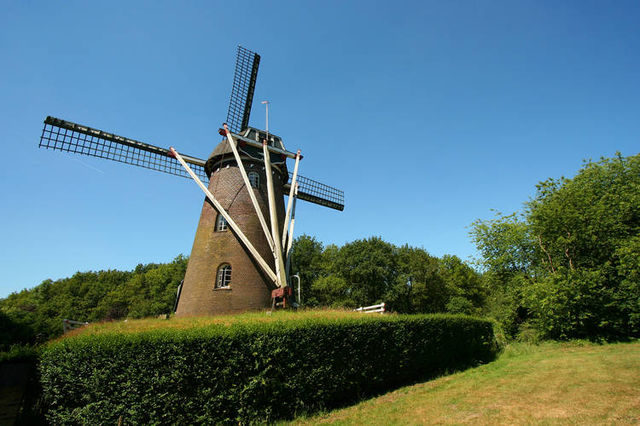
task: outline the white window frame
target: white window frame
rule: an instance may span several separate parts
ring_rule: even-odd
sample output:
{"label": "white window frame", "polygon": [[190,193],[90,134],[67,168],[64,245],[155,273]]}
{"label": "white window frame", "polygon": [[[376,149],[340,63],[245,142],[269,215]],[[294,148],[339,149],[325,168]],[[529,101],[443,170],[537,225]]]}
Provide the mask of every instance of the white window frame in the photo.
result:
{"label": "white window frame", "polygon": [[217,289],[226,289],[230,288],[232,273],[232,269],[231,265],[227,263],[222,263],[218,268],[216,276],[216,282],[214,288]]}
{"label": "white window frame", "polygon": [[224,216],[219,213],[218,214],[216,219],[215,230],[217,232],[223,232],[227,230],[229,226]]}

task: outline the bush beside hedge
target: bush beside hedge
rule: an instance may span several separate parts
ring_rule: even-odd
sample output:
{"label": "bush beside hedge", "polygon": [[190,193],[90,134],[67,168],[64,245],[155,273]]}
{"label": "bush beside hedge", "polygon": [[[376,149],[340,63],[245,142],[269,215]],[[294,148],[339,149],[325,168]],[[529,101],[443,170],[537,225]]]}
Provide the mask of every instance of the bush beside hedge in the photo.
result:
{"label": "bush beside hedge", "polygon": [[355,316],[347,319],[306,319],[217,326],[187,330],[165,329],[132,334],[108,335],[82,335],[52,343],[41,352],[40,369],[44,401],[48,408],[47,420],[53,424],[116,424],[121,416],[124,424],[194,424],[226,422],[260,422],[281,419],[332,407],[442,371],[491,360],[498,350],[491,321],[468,317],[441,315],[399,316]]}
{"label": "bush beside hedge", "polygon": [[31,363],[35,363],[37,356],[37,347],[28,345],[15,344],[10,346],[7,351],[0,351],[0,365],[6,363],[27,362]]}

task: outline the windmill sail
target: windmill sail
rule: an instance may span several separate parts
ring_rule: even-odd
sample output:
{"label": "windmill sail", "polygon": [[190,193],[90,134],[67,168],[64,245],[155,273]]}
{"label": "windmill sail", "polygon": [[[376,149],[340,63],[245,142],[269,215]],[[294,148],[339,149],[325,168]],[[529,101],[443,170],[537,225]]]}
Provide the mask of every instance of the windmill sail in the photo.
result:
{"label": "windmill sail", "polygon": [[[342,190],[326,185],[312,179],[299,175],[297,177],[298,189],[298,193],[297,197],[302,200],[341,211],[344,211],[344,194]],[[292,173],[289,171],[289,182],[285,186],[286,191],[290,188],[290,184],[292,177]]]}
{"label": "windmill sail", "polygon": [[[190,178],[187,172],[176,159],[171,156],[169,150],[142,142],[103,131],[79,124],[49,116],[45,119],[39,147],[101,158],[146,168],[186,178]],[[343,191],[302,176],[298,175],[298,198],[319,205],[342,211],[344,207],[344,198]],[[183,159],[188,163],[201,180],[207,182],[208,178],[204,168],[205,160],[190,156],[182,155]],[[284,186],[288,191],[289,183]],[[292,176],[290,172],[289,182]]]}
{"label": "windmill sail", "polygon": [[[163,172],[187,178],[191,178],[176,159],[170,156],[169,150],[145,143],[82,125],[48,116],[45,120],[39,147],[107,159]],[[194,157],[183,156],[187,162],[191,164],[194,171],[202,180],[209,181],[204,169],[205,161]]]}
{"label": "windmill sail", "polygon": [[260,59],[259,55],[238,45],[236,65],[232,90],[227,118],[227,123],[230,129],[234,133],[239,133],[248,127]]}

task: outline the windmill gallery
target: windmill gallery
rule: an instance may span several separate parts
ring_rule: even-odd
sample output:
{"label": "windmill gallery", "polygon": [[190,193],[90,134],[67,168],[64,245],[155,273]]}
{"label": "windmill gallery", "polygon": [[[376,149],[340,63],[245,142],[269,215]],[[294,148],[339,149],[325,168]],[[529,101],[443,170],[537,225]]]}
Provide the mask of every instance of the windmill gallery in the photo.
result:
{"label": "windmill gallery", "polygon": [[[215,148],[207,160],[181,154],[173,148],[166,149],[53,117],[46,117],[39,147],[107,159],[193,179],[206,194],[184,280],[178,290],[176,316],[233,313],[279,306],[285,307],[292,303],[290,256],[295,220],[295,203],[299,199],[341,211],[345,208],[343,191],[297,174],[302,155],[285,150],[282,139],[266,130],[249,127],[249,120],[260,59],[258,54],[239,46],[227,121],[219,131],[224,138]],[[288,172],[287,159],[294,161],[293,172]],[[285,208],[284,195],[288,198]]]}

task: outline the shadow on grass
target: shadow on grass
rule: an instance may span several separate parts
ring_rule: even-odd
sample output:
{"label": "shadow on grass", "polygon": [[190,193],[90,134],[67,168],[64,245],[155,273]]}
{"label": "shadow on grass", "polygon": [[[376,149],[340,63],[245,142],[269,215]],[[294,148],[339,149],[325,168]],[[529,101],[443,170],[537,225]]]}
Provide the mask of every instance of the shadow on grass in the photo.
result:
{"label": "shadow on grass", "polygon": [[499,358],[504,351],[499,351],[487,356],[481,360],[463,361],[448,364],[446,367],[439,367],[428,372],[399,380],[388,381],[383,384],[369,388],[367,391],[360,393],[351,398],[346,398],[334,401],[319,409],[295,412],[290,416],[271,420],[278,424],[282,424],[292,421],[309,419],[336,410],[342,409],[374,399],[401,388],[415,385],[426,382],[491,363]]}

